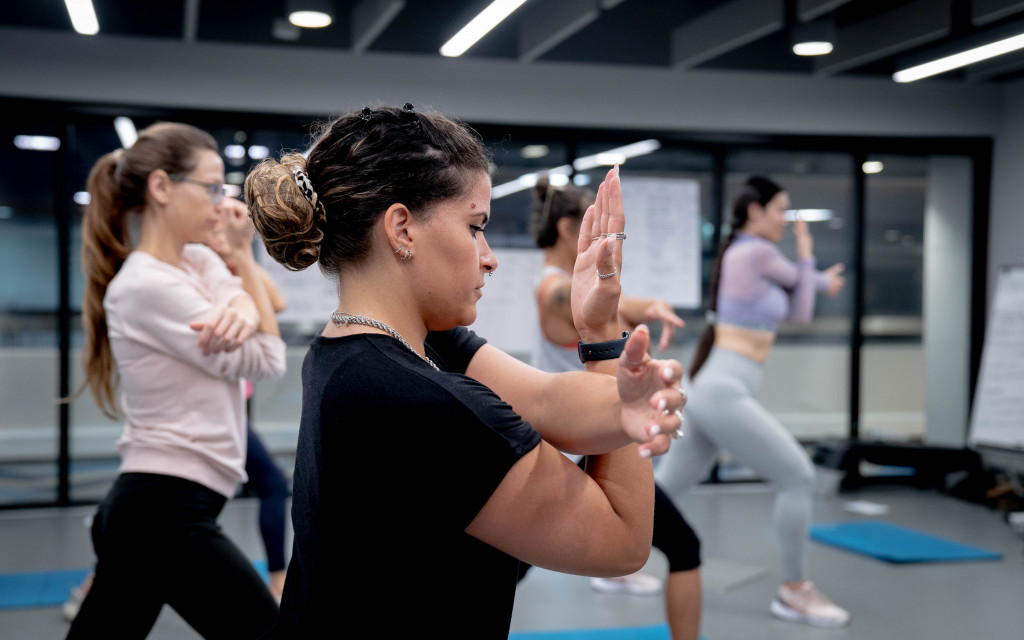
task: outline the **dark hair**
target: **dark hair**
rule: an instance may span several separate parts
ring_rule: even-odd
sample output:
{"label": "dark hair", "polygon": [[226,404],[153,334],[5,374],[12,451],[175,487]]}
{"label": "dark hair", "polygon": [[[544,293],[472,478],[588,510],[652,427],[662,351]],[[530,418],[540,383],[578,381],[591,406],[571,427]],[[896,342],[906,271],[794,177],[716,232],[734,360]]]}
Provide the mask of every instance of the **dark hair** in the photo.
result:
{"label": "dark hair", "polygon": [[[489,172],[490,160],[478,134],[465,125],[438,113],[419,113],[407,104],[404,108],[382,107],[352,111],[320,126],[307,157],[296,153],[283,156],[280,161],[265,159],[250,172],[245,183],[245,193],[256,228],[270,256],[287,268],[298,271],[318,262],[325,274],[336,275],[343,265],[361,262],[370,252],[370,228],[392,204],[403,203],[416,215],[428,215],[432,204],[462,195],[471,186],[471,173]],[[294,179],[293,168],[304,171],[324,210],[315,210]]]}
{"label": "dark hair", "polygon": [[198,165],[197,152],[201,150],[219,151],[212,135],[186,124],[165,122],[152,125],[139,133],[136,141],[130,148],[109,153],[101,157],[92,168],[87,181],[90,203],[86,206],[82,226],[82,269],[86,282],[82,305],[82,318],[85,335],[83,355],[86,382],[71,398],[77,397],[88,385],[99,408],[110,418],[116,418],[120,412],[115,394],[119,381],[109,343],[103,300],[110,282],[120,269],[131,250],[128,214],[141,211],[146,203],[149,175],[161,169],[170,174],[188,174]]}
{"label": "dark hair", "polygon": [[[756,203],[764,207],[779,193],[783,190],[779,185],[764,177],[752,176],[746,182],[743,189],[734,201],[729,235],[721,242],[718,254],[713,265],[709,289],[708,309],[713,313],[717,311],[717,303],[719,283],[721,272],[722,257],[734,240],[739,229],[746,225],[749,205]],[[709,322],[698,343],[690,369],[690,379],[694,378],[709,355],[715,339],[715,322]]]}
{"label": "dark hair", "polygon": [[558,236],[557,224],[560,219],[569,217],[578,222],[582,220],[587,209],[596,200],[596,195],[592,192],[570,183],[561,188],[551,185],[549,176],[545,174],[538,177],[537,182],[533,190],[533,199],[529,219],[529,228],[539,248],[551,247],[556,243]]}

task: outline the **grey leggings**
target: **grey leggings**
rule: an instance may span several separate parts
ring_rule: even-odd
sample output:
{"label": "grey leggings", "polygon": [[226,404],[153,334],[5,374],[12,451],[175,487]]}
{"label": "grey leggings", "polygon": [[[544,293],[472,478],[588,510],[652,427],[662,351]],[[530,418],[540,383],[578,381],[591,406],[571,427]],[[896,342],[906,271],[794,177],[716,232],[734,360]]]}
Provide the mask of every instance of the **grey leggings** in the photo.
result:
{"label": "grey leggings", "polygon": [[814,468],[806,452],[789,432],[755,399],[762,377],[762,366],[756,362],[732,351],[714,348],[687,392],[689,399],[685,407],[684,437],[673,442],[669,452],[660,458],[655,467],[655,480],[676,502],[692,486],[704,479],[722,449],[775,485],[778,490],[774,507],[774,523],[780,546],[783,577],[784,581],[800,581],[806,578],[805,550],[810,522]]}

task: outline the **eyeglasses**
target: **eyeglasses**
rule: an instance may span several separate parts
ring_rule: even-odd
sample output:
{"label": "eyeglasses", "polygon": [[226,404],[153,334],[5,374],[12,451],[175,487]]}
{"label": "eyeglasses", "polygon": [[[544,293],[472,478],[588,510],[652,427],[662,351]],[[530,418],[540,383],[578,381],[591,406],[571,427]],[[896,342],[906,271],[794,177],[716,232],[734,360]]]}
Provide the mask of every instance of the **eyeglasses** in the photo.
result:
{"label": "eyeglasses", "polygon": [[185,182],[198,185],[203,187],[207,190],[211,203],[215,205],[219,204],[224,199],[224,185],[219,183],[210,183],[197,180],[184,176],[176,174],[168,174],[169,179],[180,182]]}

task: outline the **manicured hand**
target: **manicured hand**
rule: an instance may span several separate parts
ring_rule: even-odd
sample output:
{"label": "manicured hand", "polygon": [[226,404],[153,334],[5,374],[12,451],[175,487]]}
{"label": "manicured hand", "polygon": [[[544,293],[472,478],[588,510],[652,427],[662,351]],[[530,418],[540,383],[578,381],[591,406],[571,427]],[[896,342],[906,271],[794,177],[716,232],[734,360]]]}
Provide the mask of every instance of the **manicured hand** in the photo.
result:
{"label": "manicured hand", "polygon": [[672,437],[682,425],[682,408],[687,400],[681,386],[682,366],[678,361],[652,359],[648,353],[650,336],[648,327],[640,324],[630,336],[619,359],[617,374],[618,389],[621,403],[622,426],[625,433],[635,442],[640,444],[639,450],[642,457],[660,455],[668,451]]}

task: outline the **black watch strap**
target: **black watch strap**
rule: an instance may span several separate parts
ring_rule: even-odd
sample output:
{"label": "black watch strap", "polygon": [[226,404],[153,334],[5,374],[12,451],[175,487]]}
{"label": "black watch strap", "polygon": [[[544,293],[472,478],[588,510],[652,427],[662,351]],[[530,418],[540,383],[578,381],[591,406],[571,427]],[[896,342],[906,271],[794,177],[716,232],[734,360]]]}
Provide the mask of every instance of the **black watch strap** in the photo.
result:
{"label": "black watch strap", "polygon": [[619,358],[624,348],[626,342],[630,334],[628,331],[622,331],[622,338],[608,341],[592,343],[586,343],[581,340],[578,343],[578,353],[581,363]]}

